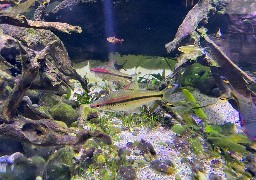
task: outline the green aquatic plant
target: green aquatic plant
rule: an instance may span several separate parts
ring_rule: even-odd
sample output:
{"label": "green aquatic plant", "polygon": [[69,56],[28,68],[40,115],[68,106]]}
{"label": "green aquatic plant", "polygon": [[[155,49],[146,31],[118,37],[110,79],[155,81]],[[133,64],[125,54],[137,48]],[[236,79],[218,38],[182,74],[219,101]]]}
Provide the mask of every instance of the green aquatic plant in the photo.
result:
{"label": "green aquatic plant", "polygon": [[214,79],[211,74],[210,67],[204,66],[198,63],[195,63],[186,67],[185,68],[183,72],[179,77],[178,79],[178,83],[180,86],[181,87],[186,87],[190,86],[199,89],[201,92],[208,93],[211,91],[212,87],[216,85],[216,83]]}
{"label": "green aquatic plant", "polygon": [[244,154],[246,153],[246,149],[245,146],[242,145],[237,143],[233,142],[227,138],[219,137],[207,137],[208,141],[216,147],[219,147],[227,150],[236,152]]}
{"label": "green aquatic plant", "polygon": [[193,138],[190,138],[189,140],[190,148],[194,154],[195,153],[196,155],[200,155],[199,154],[204,152],[202,147],[202,143],[201,140],[197,137]]}
{"label": "green aquatic plant", "polygon": [[187,126],[177,125],[175,125],[171,127],[171,130],[174,132],[179,135],[183,135],[186,131],[187,130]]}
{"label": "green aquatic plant", "polygon": [[89,104],[90,102],[90,97],[89,96],[86,92],[82,94],[76,93],[73,95],[78,99],[76,100],[80,103],[78,104]]}
{"label": "green aquatic plant", "polygon": [[192,93],[191,93],[186,89],[181,90],[183,91],[183,93],[187,100],[193,104],[193,109],[195,113],[200,119],[205,120],[207,119],[207,115],[204,112],[200,106],[197,102]]}

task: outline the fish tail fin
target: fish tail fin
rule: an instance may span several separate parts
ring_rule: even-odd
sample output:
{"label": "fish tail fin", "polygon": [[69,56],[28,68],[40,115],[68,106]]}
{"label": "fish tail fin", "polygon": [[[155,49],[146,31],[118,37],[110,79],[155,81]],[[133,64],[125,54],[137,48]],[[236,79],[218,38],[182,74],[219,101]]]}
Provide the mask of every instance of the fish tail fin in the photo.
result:
{"label": "fish tail fin", "polygon": [[242,126],[242,129],[245,134],[246,134],[249,139],[253,141],[256,140],[256,122],[254,123],[249,124]]}
{"label": "fish tail fin", "polygon": [[140,89],[139,84],[137,78],[138,80],[138,74],[136,73],[132,76],[132,80],[122,88],[125,90],[129,89],[134,90],[139,90]]}
{"label": "fish tail fin", "polygon": [[172,94],[177,90],[179,85],[177,84],[172,84],[171,86],[166,88],[166,89],[163,90],[163,97],[164,101],[171,103],[170,96],[171,98],[171,94]]}

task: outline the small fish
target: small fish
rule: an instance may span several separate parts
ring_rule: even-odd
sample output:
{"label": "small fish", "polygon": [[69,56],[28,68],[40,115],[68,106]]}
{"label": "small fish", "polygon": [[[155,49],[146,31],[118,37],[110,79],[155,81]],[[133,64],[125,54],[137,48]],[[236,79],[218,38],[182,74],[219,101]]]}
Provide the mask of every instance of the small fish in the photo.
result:
{"label": "small fish", "polygon": [[101,66],[99,67],[91,68],[90,71],[93,72],[99,77],[104,80],[111,81],[123,82],[126,83],[132,80],[134,76],[126,74],[119,71],[115,69],[108,66]]}
{"label": "small fish", "polygon": [[215,35],[216,38],[221,38],[222,36],[222,34],[220,28],[219,28]]}
{"label": "small fish", "polygon": [[168,100],[170,95],[171,94],[177,89],[178,85],[174,84],[173,86],[162,91],[157,92],[153,91],[139,90],[121,90],[111,93],[108,95],[104,97],[97,100],[91,104],[90,105],[91,108],[99,108],[103,110],[110,111],[131,111],[141,106],[152,102],[156,100],[159,100],[163,98],[164,100]]}
{"label": "small fish", "polygon": [[250,140],[256,140],[256,105],[252,102],[251,98],[248,98],[240,94],[234,89],[230,83],[225,77],[221,76],[222,83],[226,91],[220,98],[223,99],[230,99],[235,101],[238,112],[239,111],[241,123],[242,128],[244,132]]}
{"label": "small fish", "polygon": [[114,44],[119,43],[120,43],[123,44],[121,43],[125,40],[124,39],[120,39],[115,37],[114,35],[113,37],[109,37],[108,36],[107,41]]}
{"label": "small fish", "polygon": [[187,54],[194,54],[195,52],[198,53],[203,53],[202,49],[194,45],[187,45],[185,46],[181,46],[177,49],[181,52]]}
{"label": "small fish", "polygon": [[15,6],[9,8],[5,10],[1,10],[0,13],[12,14],[13,15],[21,14],[27,11],[28,11],[29,8],[33,5],[34,5],[36,0],[28,0]]}

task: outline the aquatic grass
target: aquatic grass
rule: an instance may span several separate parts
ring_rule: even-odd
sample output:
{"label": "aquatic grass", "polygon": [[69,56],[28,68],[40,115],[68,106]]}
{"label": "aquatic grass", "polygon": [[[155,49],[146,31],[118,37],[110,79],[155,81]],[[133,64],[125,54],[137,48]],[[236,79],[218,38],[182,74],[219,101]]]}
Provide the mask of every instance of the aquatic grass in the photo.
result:
{"label": "aquatic grass", "polygon": [[194,154],[195,153],[197,155],[198,155],[204,152],[203,149],[201,141],[198,137],[194,137],[196,138],[190,138],[189,140],[190,148]]}
{"label": "aquatic grass", "polygon": [[179,135],[183,135],[185,132],[187,128],[186,126],[179,125],[175,125],[171,127],[171,130],[174,132]]}
{"label": "aquatic grass", "polygon": [[182,91],[187,100],[193,104],[193,109],[195,113],[200,119],[205,120],[207,119],[207,115],[205,114],[200,106],[197,102],[195,98],[191,92],[188,92],[190,91],[186,89],[182,89]]}

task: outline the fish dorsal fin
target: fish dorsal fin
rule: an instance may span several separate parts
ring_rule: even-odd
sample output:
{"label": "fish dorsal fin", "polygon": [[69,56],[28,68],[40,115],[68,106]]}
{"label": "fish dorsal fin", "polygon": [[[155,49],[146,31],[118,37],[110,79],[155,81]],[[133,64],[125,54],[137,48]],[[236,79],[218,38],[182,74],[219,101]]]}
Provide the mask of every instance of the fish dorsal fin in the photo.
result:
{"label": "fish dorsal fin", "polygon": [[138,71],[136,67],[135,68],[135,73],[136,74],[132,75],[132,79],[131,82],[130,82],[123,87],[124,90],[140,90],[139,84],[137,78],[138,80],[138,75],[139,75],[142,73]]}
{"label": "fish dorsal fin", "polygon": [[130,82],[123,87],[124,90],[139,90],[140,88],[137,80],[134,80]]}
{"label": "fish dorsal fin", "polygon": [[177,90],[179,85],[177,84],[172,84],[172,85],[167,87],[167,88],[162,91],[163,93],[163,97],[164,101],[169,102],[167,103],[172,103],[171,100],[171,94],[172,94]]}

